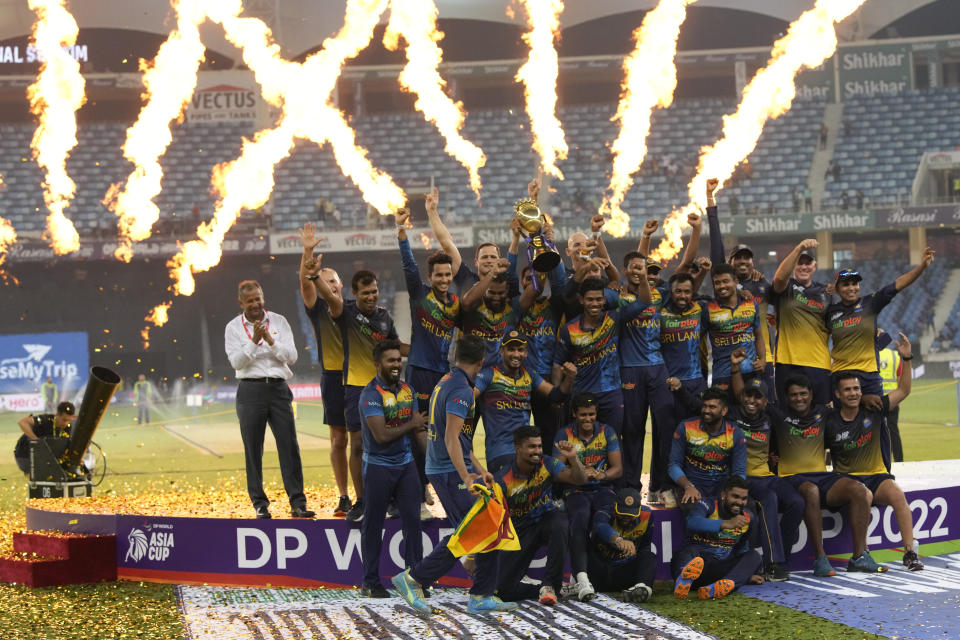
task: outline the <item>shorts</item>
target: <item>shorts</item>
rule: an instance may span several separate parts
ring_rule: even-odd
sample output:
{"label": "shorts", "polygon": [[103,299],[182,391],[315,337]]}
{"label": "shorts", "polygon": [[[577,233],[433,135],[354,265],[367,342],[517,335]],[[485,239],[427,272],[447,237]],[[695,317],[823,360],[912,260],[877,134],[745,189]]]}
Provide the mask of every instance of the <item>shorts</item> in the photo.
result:
{"label": "shorts", "polygon": [[344,390],[341,371],[323,371],[321,378],[322,399],[324,410],[324,423],[329,426],[342,427],[346,425],[344,400]]}
{"label": "shorts", "polygon": [[810,482],[817,486],[819,490],[820,500],[822,507],[827,505],[826,496],[828,492],[836,482],[845,476],[831,472],[815,472],[813,473],[801,473],[783,477],[784,480],[799,491],[799,487],[806,482]]}
{"label": "shorts", "polygon": [[887,480],[895,480],[895,476],[887,473],[882,473],[880,474],[857,475],[853,474],[844,474],[845,476],[853,479],[865,485],[872,493],[876,493],[877,490],[882,483]]}
{"label": "shorts", "polygon": [[802,374],[810,380],[812,386],[813,404],[828,404],[833,398],[833,390],[830,370],[816,367],[778,363],[775,367],[775,374],[778,403],[783,407],[787,406],[785,385],[790,376],[797,374]]}
{"label": "shorts", "polygon": [[344,386],[344,395],[346,426],[348,432],[360,432],[362,421],[359,408],[360,397],[364,388],[359,386],[351,385]]}

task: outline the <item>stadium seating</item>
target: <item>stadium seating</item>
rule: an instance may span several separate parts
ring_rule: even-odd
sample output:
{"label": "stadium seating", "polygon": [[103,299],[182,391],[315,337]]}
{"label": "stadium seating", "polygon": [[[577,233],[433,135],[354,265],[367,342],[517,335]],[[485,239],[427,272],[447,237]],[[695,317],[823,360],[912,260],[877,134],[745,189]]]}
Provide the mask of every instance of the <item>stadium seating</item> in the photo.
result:
{"label": "stadium seating", "polygon": [[[366,147],[373,164],[393,176],[400,185],[415,179],[433,178],[442,191],[442,207],[449,222],[502,219],[510,214],[514,202],[525,195],[526,177],[532,174],[537,161],[530,148],[529,122],[522,109],[475,110],[468,115],[463,134],[486,152],[487,162],[481,173],[485,187],[480,201],[469,188],[467,171],[444,151],[444,140],[417,112],[376,114],[353,120],[358,142]],[[698,151],[721,135],[721,116],[736,109],[734,100],[709,99],[681,101],[667,109],[655,112],[648,157],[660,166],[660,172],[645,170],[629,194],[625,207],[643,217],[659,214],[686,201],[686,179],[696,164]],[[185,227],[195,222],[193,208],[203,220],[211,216],[214,204],[209,185],[212,166],[238,156],[243,138],[254,133],[250,123],[184,123],[175,128],[174,140],[162,161],[165,171],[162,193],[157,200],[162,220],[179,220]],[[738,197],[741,209],[788,209],[793,189],[805,184],[824,104],[798,101],[788,113],[768,125],[751,160],[754,173],[724,192]],[[278,166],[272,216],[277,229],[289,229],[317,217],[317,202],[322,198],[332,202],[345,227],[364,226],[367,208],[354,184],[342,175],[329,148],[299,141],[291,157]],[[560,164],[567,180],[556,183],[551,206],[554,215],[564,218],[592,211],[603,195],[610,169],[609,145],[618,131],[613,122],[614,104],[568,106],[560,109],[571,156]],[[116,219],[100,202],[111,184],[124,181],[132,166],[122,156],[126,125],[115,121],[80,125],[77,146],[68,158],[68,170],[79,187],[68,214],[82,233],[111,233]],[[41,188],[42,173],[31,157],[30,142],[34,127],[27,125],[0,125],[0,172],[5,178],[4,210],[20,232],[43,230],[45,213]],[[676,177],[666,175],[666,166],[676,166]]]}
{"label": "stadium seating", "polygon": [[960,114],[955,107],[960,91],[956,87],[908,92],[897,96],[856,97],[844,103],[843,123],[833,160],[841,167],[840,180],[827,179],[824,206],[838,206],[842,194],[863,190],[869,203],[876,205],[903,202],[909,199],[918,164],[924,152],[953,149],[960,145]]}

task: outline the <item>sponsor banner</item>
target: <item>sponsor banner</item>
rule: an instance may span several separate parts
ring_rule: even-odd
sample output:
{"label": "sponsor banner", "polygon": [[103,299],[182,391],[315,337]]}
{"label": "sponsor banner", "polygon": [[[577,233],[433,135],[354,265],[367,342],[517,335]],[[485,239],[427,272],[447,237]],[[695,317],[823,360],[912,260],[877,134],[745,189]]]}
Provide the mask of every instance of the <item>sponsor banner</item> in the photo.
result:
{"label": "sponsor banner", "polygon": [[[398,247],[395,228],[381,230],[333,231],[325,232],[321,230],[322,238],[316,250],[323,253],[366,251],[396,251]],[[290,254],[301,254],[302,244],[296,229],[288,232],[271,232],[269,246],[271,255]],[[407,236],[414,250],[424,247],[431,249],[439,249],[439,243],[435,240],[431,229],[407,229]],[[472,228],[468,226],[449,227],[454,243],[459,247],[469,247],[475,238]]]}
{"label": "sponsor banner", "polygon": [[960,149],[953,151],[948,151],[928,152],[924,154],[924,159],[929,169],[952,169],[960,166]]}
{"label": "sponsor banner", "polygon": [[8,411],[20,413],[36,413],[41,412],[45,409],[41,393],[21,393],[19,394],[0,394],[0,411]]}
{"label": "sponsor banner", "polygon": [[440,612],[427,617],[418,615],[398,597],[380,599],[360,598],[355,591],[335,591],[280,589],[237,590],[212,587],[180,586],[177,590],[177,598],[187,637],[197,640],[261,640],[265,638],[300,640],[307,638],[370,638],[416,640],[423,638],[442,640],[528,640],[532,638],[550,638],[556,640],[579,640],[585,638],[644,638],[648,640],[709,640],[714,637],[638,606],[621,602],[603,594],[586,603],[567,599],[549,608],[532,601],[521,602],[517,612],[486,615],[471,614],[466,611],[467,595],[461,592],[435,591],[428,602]]}
{"label": "sponsor banner", "polygon": [[[41,64],[46,61],[43,52],[34,45],[30,44],[25,46],[5,44],[0,44],[0,64]],[[63,51],[78,62],[85,62],[89,61],[88,45],[81,43],[71,45],[62,45]]]}
{"label": "sponsor banner", "polygon": [[835,57],[831,57],[818,67],[804,70],[796,77],[796,95],[798,99],[834,102],[835,74]]}
{"label": "sponsor banner", "polygon": [[[899,561],[886,563],[890,570],[883,574],[848,573],[839,569],[842,563],[835,563],[838,575],[827,579],[814,578],[810,571],[792,573],[788,582],[779,583],[772,589],[769,585],[743,587],[740,593],[861,629],[871,636],[881,628],[885,637],[917,640],[960,637],[960,620],[956,608],[960,590],[960,553],[923,558],[924,570],[915,572],[908,572]],[[922,607],[922,615],[918,615],[918,607]]]}
{"label": "sponsor banner", "polygon": [[313,400],[318,401],[322,400],[321,386],[318,382],[314,384],[290,384],[289,386],[293,394],[295,400],[299,401],[306,400]]}
{"label": "sponsor banner", "polygon": [[[28,262],[64,260],[73,262],[79,260],[114,260],[113,254],[118,245],[114,242],[82,241],[78,251],[62,256],[57,256],[49,245],[41,240],[23,238],[9,248],[7,262]],[[225,239],[222,246],[224,255],[266,255],[270,240],[265,236],[243,236]],[[170,257],[179,251],[178,240],[149,240],[132,244],[135,260],[158,257]]]}
{"label": "sponsor banner", "polygon": [[195,92],[185,112],[185,119],[190,122],[249,121],[256,121],[260,111],[264,106],[259,87],[252,72],[239,70],[226,71],[200,71]]}
{"label": "sponsor banner", "polygon": [[935,205],[881,209],[876,212],[878,226],[887,227],[923,227],[945,225],[960,225],[960,205],[947,205]]}
{"label": "sponsor banner", "polygon": [[89,367],[88,336],[86,332],[25,334],[0,336],[0,393],[11,394],[36,394],[48,376],[58,386],[60,398],[67,398],[74,391],[86,383]]}
{"label": "sponsor banner", "polygon": [[[119,515],[116,520],[118,576],[128,579],[203,584],[298,586],[351,586],[361,584],[360,530],[341,520],[173,518]],[[907,498],[915,517],[914,537],[922,543],[947,541],[960,538],[960,508],[949,508],[960,504],[960,486],[907,492]],[[683,525],[680,510],[655,510],[653,514],[653,549],[658,559],[657,578],[669,580],[669,564],[675,550],[683,544]],[[866,540],[871,549],[895,548],[903,544],[891,506],[873,507]],[[380,573],[385,579],[403,570],[402,537],[399,520],[386,520],[380,562]],[[851,533],[840,512],[823,511],[823,538],[827,554],[837,555],[851,552]],[[84,515],[44,512],[28,508],[28,529],[50,528],[83,533],[87,522]],[[447,521],[436,519],[423,523],[424,554],[428,554],[436,544],[453,531]],[[813,553],[803,526],[790,560],[791,569],[809,569]],[[469,585],[467,575],[459,563],[440,583],[455,586]],[[528,575],[542,577],[546,551],[541,548]]]}
{"label": "sponsor banner", "polygon": [[857,46],[844,46],[838,53],[838,67],[841,97],[844,100],[860,96],[899,95],[911,88],[911,55],[909,47],[904,44],[873,44]]}

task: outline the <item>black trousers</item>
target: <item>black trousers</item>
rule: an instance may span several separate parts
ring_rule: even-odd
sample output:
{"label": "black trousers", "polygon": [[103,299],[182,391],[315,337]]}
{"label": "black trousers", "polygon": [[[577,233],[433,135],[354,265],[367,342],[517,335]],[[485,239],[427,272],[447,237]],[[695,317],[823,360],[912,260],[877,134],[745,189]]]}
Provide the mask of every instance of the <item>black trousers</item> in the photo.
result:
{"label": "black trousers", "polygon": [[652,589],[658,560],[651,550],[648,548],[639,550],[635,556],[617,563],[598,554],[591,548],[588,553],[588,574],[592,583],[597,590],[605,592],[622,591],[630,588],[639,583],[645,584]]}
{"label": "black trousers", "polygon": [[291,507],[306,507],[306,500],[303,490],[303,472],[292,407],[293,394],[285,382],[263,382],[239,380],[236,400],[236,408],[245,454],[247,489],[254,508],[269,505],[269,500],[263,490],[262,481],[262,462],[265,432],[268,423],[276,441],[283,482]]}
{"label": "black trousers", "polygon": [[566,513],[555,509],[542,517],[539,521],[533,522],[514,521],[521,548],[519,551],[503,551],[498,554],[499,564],[497,586],[497,594],[503,601],[516,601],[528,599],[538,599],[540,586],[520,583],[537,551],[543,546],[547,546],[547,559],[546,570],[542,583],[546,586],[552,586],[558,594],[562,585],[563,571],[569,544],[569,528]]}

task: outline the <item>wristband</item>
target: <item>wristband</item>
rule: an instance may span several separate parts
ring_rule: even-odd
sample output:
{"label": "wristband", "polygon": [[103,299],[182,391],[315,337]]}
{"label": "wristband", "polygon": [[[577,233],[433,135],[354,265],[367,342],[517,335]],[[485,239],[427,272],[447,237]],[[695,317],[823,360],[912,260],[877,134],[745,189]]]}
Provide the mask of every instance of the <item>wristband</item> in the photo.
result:
{"label": "wristband", "polygon": [[319,278],[319,274],[315,274],[311,275],[307,275],[306,278],[307,280],[314,281],[318,279]]}
{"label": "wristband", "polygon": [[901,354],[901,360],[909,361],[913,359],[913,356],[902,356]]}

